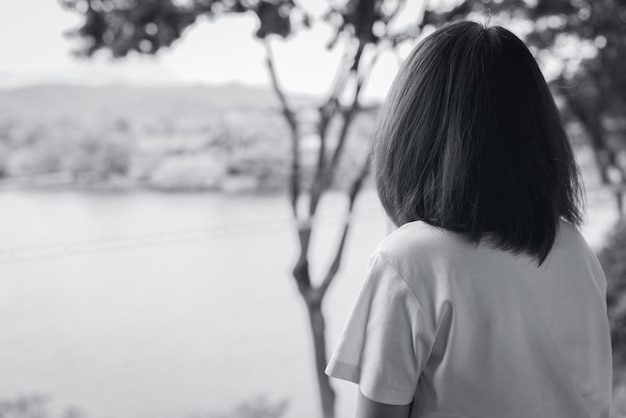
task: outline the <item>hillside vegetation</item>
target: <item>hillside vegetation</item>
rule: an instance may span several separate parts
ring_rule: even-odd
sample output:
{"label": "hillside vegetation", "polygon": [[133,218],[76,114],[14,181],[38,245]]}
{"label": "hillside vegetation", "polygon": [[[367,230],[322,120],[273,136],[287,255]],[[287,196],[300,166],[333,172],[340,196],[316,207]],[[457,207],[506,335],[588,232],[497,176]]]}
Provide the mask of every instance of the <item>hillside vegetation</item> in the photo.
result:
{"label": "hillside vegetation", "polygon": [[[287,130],[272,91],[239,85],[172,87],[132,87],[120,85],[95,87],[49,85],[0,92],[0,183],[6,187],[79,187],[117,189],[144,187],[172,191],[204,190],[246,192],[282,191],[286,182],[291,147]],[[348,151],[341,170],[348,170],[364,158],[373,121],[372,115],[364,115],[353,125]],[[307,163],[314,164],[316,147],[314,114],[305,110],[315,103],[314,97],[296,96],[291,99],[300,110],[301,119],[311,117],[308,136],[303,143],[305,174]],[[349,176],[338,175],[339,179],[349,180]]]}

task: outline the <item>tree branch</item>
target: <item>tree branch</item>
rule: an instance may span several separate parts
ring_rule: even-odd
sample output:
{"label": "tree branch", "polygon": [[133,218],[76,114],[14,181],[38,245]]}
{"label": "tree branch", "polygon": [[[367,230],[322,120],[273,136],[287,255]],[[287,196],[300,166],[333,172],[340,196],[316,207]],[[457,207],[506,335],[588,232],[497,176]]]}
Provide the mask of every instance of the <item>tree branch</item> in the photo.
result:
{"label": "tree branch", "polygon": [[322,298],[339,270],[347,236],[351,223],[351,218],[353,213],[357,195],[358,195],[362,187],[364,181],[369,172],[370,166],[371,152],[370,152],[364,162],[356,178],[352,184],[348,195],[349,199],[349,203],[341,237],[336,253],[324,279],[318,289],[320,298]]}
{"label": "tree branch", "polygon": [[319,175],[315,180],[312,187],[309,205],[309,214],[314,214],[318,204],[323,194],[328,188],[332,182],[338,166],[339,161],[343,151],[351,123],[359,108],[359,102],[361,91],[375,64],[379,55],[379,51],[376,52],[368,66],[363,71],[359,72],[360,57],[362,56],[362,49],[355,54],[359,59],[352,68],[356,78],[356,85],[351,104],[343,111],[343,122],[334,151],[329,164]]}
{"label": "tree branch", "polygon": [[300,254],[292,273],[297,283],[299,291],[304,298],[308,300],[311,296],[311,284],[308,257],[308,251],[311,234],[311,218],[309,215],[305,220],[299,217],[297,208],[301,190],[300,134],[298,123],[295,113],[287,100],[287,98],[279,82],[275,66],[275,60],[268,39],[263,39],[266,52],[266,62],[269,72],[273,89],[280,102],[282,113],[286,120],[291,133],[292,151],[292,163],[290,177],[289,193],[293,214],[297,224],[298,238],[300,246]]}
{"label": "tree branch", "polygon": [[297,283],[299,291],[305,300],[309,301],[311,297],[311,292],[312,288],[311,284],[308,257],[308,251],[312,229],[311,226],[311,220],[309,219],[303,221],[299,221],[297,226],[298,232],[298,237],[300,245],[300,254],[292,272],[292,274]]}
{"label": "tree branch", "polygon": [[268,40],[264,37],[263,43],[266,53],[266,63],[270,76],[272,86],[275,93],[279,100],[281,106],[281,110],[289,127],[291,133],[292,151],[292,160],[289,189],[290,200],[294,217],[297,221],[299,219],[297,205],[301,191],[301,172],[300,149],[300,134],[298,125],[294,111],[293,111],[279,82],[275,66],[275,60]]}
{"label": "tree branch", "polygon": [[328,129],[330,123],[340,106],[339,101],[339,97],[344,90],[350,72],[349,65],[351,58],[348,48],[343,55],[339,66],[336,73],[327,99],[319,108],[320,119],[318,125],[318,131],[320,143],[320,147],[318,155],[317,167],[315,177],[317,178],[323,171],[326,161],[326,141]]}

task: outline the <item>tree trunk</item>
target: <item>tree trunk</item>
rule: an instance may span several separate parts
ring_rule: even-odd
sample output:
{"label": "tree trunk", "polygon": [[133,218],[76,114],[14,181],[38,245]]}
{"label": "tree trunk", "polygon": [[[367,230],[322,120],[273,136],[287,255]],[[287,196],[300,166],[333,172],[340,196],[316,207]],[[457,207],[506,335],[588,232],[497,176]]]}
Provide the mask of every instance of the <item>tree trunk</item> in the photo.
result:
{"label": "tree trunk", "polygon": [[321,301],[314,301],[306,300],[310,322],[314,346],[316,371],[319,389],[321,399],[322,413],[323,418],[335,418],[335,412],[334,407],[335,401],[335,393],[330,384],[329,378],[324,372],[327,361],[325,331],[325,322],[324,317],[321,311]]}

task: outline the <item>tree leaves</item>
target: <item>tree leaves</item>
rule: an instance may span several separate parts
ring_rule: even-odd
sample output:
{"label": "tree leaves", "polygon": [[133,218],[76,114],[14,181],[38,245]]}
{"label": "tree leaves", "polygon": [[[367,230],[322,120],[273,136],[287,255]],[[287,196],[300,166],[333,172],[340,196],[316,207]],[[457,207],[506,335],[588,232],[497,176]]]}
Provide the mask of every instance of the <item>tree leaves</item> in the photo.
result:
{"label": "tree leaves", "polygon": [[181,35],[186,28],[195,22],[197,15],[192,7],[179,4],[168,0],[72,0],[63,1],[62,5],[69,9],[79,12],[85,17],[84,23],[69,35],[84,39],[85,44],[75,52],[79,55],[91,56],[100,49],[109,49],[115,58],[124,57],[131,51],[153,54],[162,48],[171,46]]}
{"label": "tree leaves", "polygon": [[[312,16],[294,0],[57,0],[64,7],[83,16],[84,20],[78,28],[69,32],[70,36],[83,40],[83,44],[74,52],[79,55],[90,56],[100,50],[109,50],[114,58],[124,57],[132,52],[154,54],[163,48],[169,47],[201,16],[212,18],[229,14],[250,14],[258,19],[258,27],[254,36],[260,39],[275,35],[286,39],[299,29],[312,27]],[[407,0],[347,0],[342,6],[330,7],[325,19],[333,22],[336,39],[344,32],[358,40],[362,46],[378,43],[385,35],[390,36],[385,31],[389,22],[399,11]],[[407,36],[396,34],[399,40],[414,37],[417,31],[413,31]],[[335,45],[331,40],[329,47]]]}
{"label": "tree leaves", "polygon": [[254,11],[258,16],[260,23],[260,28],[256,31],[255,36],[262,39],[271,34],[275,34],[285,38],[289,36],[291,32],[291,27],[290,14],[295,5],[292,0],[271,1],[261,1]]}

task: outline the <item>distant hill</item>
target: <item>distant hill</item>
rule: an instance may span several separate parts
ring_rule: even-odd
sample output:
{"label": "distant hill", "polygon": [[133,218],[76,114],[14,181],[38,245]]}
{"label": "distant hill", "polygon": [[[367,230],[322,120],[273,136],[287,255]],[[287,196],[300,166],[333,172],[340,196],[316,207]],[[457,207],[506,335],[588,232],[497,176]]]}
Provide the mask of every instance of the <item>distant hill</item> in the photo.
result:
{"label": "distant hill", "polygon": [[[255,111],[278,109],[278,102],[273,92],[268,88],[236,84],[214,85],[198,85],[163,87],[140,87],[117,84],[104,86],[46,85],[0,90],[0,119],[10,118],[47,120],[63,118],[97,118],[101,117],[150,118],[167,116],[174,119],[181,117],[199,117],[206,114],[232,110]],[[294,94],[291,98],[295,105],[302,105],[315,102],[315,97]]]}

